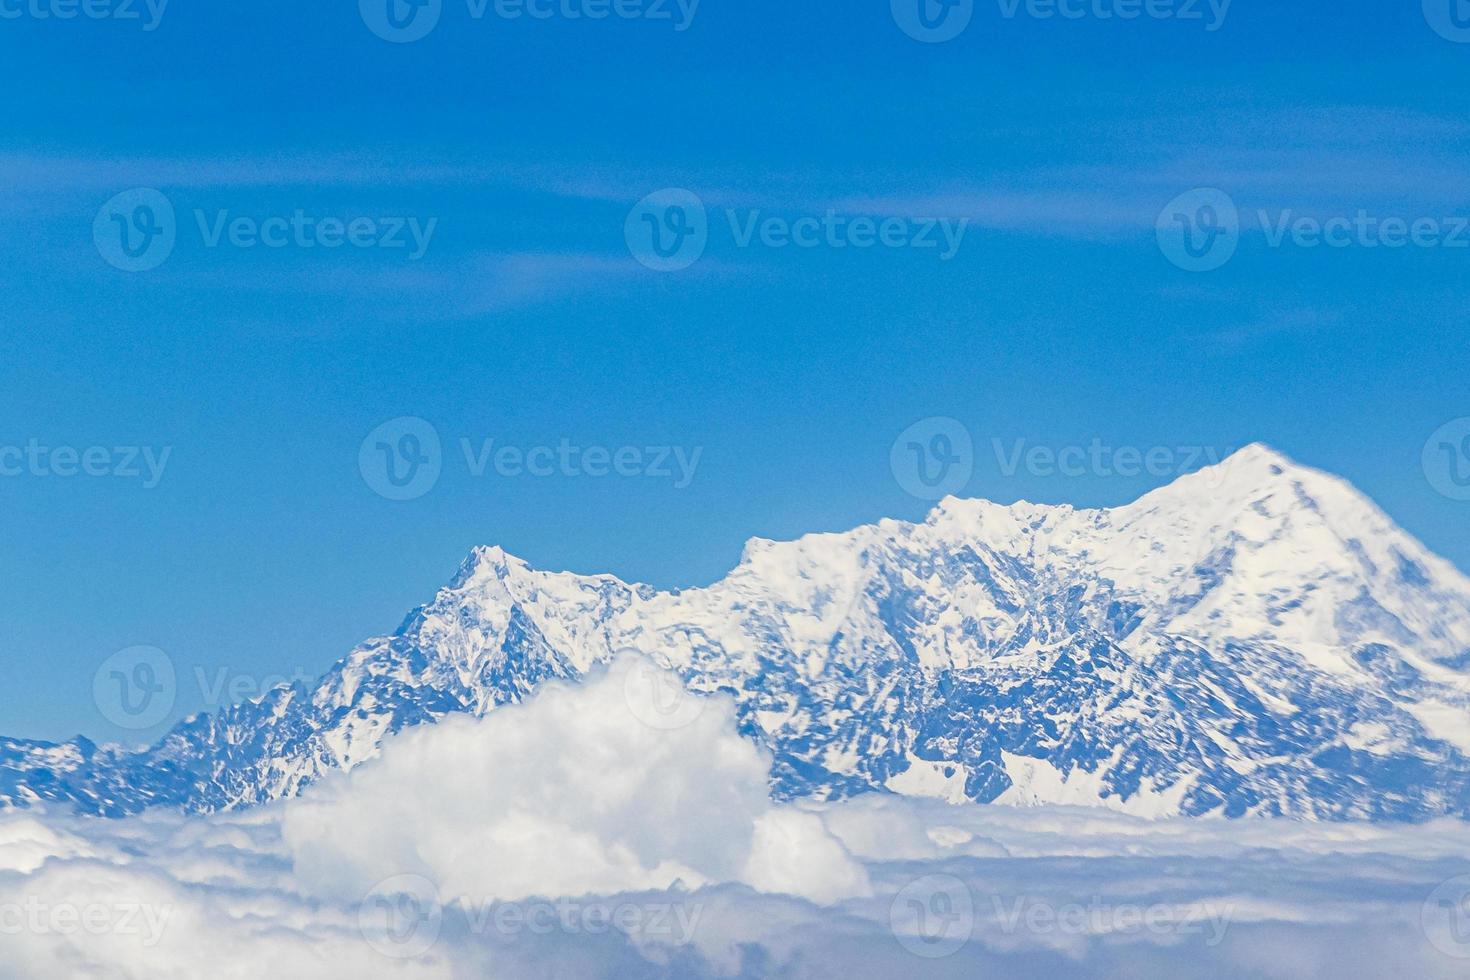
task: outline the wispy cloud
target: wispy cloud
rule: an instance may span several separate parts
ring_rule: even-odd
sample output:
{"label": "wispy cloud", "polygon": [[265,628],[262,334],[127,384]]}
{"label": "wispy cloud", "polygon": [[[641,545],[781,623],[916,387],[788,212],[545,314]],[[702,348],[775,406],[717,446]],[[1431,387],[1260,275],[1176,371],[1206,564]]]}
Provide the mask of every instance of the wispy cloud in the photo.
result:
{"label": "wispy cloud", "polygon": [[916,172],[905,185],[833,197],[826,204],[839,210],[898,215],[968,217],[978,226],[1033,234],[1102,239],[1135,235],[1152,229],[1161,208],[1179,193],[1198,187],[1220,187],[1237,200],[1249,229],[1254,211],[1291,209],[1299,215],[1354,213],[1363,208],[1384,214],[1439,215],[1470,208],[1470,128],[1464,121],[1374,107],[1311,107],[1264,112],[1194,109],[1185,114],[1122,124],[1105,117],[1083,126],[1073,137],[1091,159],[1004,172],[980,170],[961,176]]}
{"label": "wispy cloud", "polygon": [[10,188],[32,192],[94,192],[111,188],[141,185],[176,188],[240,188],[305,186],[328,187],[407,187],[447,184],[505,182],[534,179],[534,170],[483,162],[455,163],[402,160],[358,154],[284,154],[178,157],[116,157],[56,154],[0,153],[0,181]]}

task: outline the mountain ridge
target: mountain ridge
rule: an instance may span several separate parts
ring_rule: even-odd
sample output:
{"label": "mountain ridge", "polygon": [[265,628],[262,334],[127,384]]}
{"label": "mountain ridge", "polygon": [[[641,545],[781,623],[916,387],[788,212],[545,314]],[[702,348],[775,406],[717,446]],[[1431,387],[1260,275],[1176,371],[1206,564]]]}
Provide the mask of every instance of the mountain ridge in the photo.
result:
{"label": "mountain ridge", "polygon": [[771,750],[773,795],[827,799],[877,791],[934,796],[954,802],[1081,803],[1152,815],[1277,815],[1308,819],[1417,819],[1470,813],[1470,580],[1407,534],[1350,485],[1257,444],[1121,507],[1093,509],[946,498],[921,522],[885,521],[782,543],[752,538],[729,575],[706,587],[663,591],[605,576],[542,571],[494,546],[473,549],[449,583],[390,635],[363,642],[310,689],[281,687],[259,700],[183,721],[148,750],[0,739],[0,806],[64,804],[112,817],[159,806],[209,813],[288,798],[331,772],[368,762],[392,733],[454,713],[480,714],[530,696],[545,679],[575,678],[629,650],[676,670],[692,690],[734,696],[744,733]]}

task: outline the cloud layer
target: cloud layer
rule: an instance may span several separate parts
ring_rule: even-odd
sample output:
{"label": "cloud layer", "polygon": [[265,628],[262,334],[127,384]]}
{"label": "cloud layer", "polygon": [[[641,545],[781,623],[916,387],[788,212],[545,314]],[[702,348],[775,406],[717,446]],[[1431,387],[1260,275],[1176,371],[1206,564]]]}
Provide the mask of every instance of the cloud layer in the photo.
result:
{"label": "cloud layer", "polygon": [[0,815],[0,977],[545,977],[1119,977],[1461,977],[1470,966],[1470,827],[1451,821],[1415,828],[1143,819],[1089,810],[968,807],[873,797],[832,805],[774,807],[764,794],[768,759],[736,733],[728,702],[692,698],[659,672],[630,661],[582,686],[552,685],[526,704],[414,731],[394,740],[381,760],[313,788],[307,797],[284,806],[204,820],[158,815],[111,823],[36,812]]}

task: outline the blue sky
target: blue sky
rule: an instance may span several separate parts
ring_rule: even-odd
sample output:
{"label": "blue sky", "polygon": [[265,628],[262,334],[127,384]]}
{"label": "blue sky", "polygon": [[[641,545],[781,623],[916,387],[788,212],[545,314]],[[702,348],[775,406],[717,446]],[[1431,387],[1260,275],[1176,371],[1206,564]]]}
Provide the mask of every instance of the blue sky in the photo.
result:
{"label": "blue sky", "polygon": [[[1344,216],[1430,221],[1444,243],[1470,211],[1470,46],[1441,37],[1418,4],[1233,2],[1223,22],[1109,18],[1041,18],[981,1],[964,33],[942,44],[919,43],[899,28],[888,2],[703,0],[684,31],[673,20],[472,17],[463,0],[445,0],[437,27],[420,41],[393,45],[373,35],[355,4],[170,2],[158,21],[38,19],[48,0],[3,1],[0,28],[0,216],[0,447],[136,448],[140,477],[25,472],[0,478],[0,655],[8,665],[0,732],[31,737],[147,738],[159,730],[120,732],[92,701],[93,672],[114,652],[141,644],[165,650],[181,676],[172,718],[209,701],[208,689],[318,671],[431,595],[473,544],[498,544],[542,567],[609,572],[664,587],[709,583],[737,562],[742,543],[925,513],[889,465],[894,438],[923,418],[954,418],[976,444],[965,495],[1097,505],[1126,502],[1168,476],[1006,472],[993,446],[1203,447],[1218,453],[1257,439],[1351,479],[1437,551],[1470,569],[1470,512],[1420,460],[1431,434],[1470,413],[1464,299],[1470,248],[1271,243],[1276,222]],[[749,221],[820,219],[969,222],[952,258],[918,247],[741,246]],[[1197,188],[1222,189],[1242,214],[1236,251],[1219,269],[1188,272],[1167,260],[1154,229],[1165,204]],[[624,232],[635,204],[665,187],[689,189],[707,209],[709,245],[689,269],[659,273],[636,261]],[[104,261],[93,227],[106,201],[137,188],[156,190],[175,211],[175,248],[156,269],[127,273]],[[303,220],[372,218],[374,234],[433,225],[425,249],[209,244],[208,229],[242,216],[257,225],[301,213]],[[404,416],[427,420],[441,444],[439,478],[425,494],[400,502],[377,493],[358,465],[369,432]],[[623,477],[560,464],[541,478],[494,463],[477,477],[462,449],[633,449]],[[654,463],[698,459],[685,482]],[[150,482],[144,448],[167,462]]]}

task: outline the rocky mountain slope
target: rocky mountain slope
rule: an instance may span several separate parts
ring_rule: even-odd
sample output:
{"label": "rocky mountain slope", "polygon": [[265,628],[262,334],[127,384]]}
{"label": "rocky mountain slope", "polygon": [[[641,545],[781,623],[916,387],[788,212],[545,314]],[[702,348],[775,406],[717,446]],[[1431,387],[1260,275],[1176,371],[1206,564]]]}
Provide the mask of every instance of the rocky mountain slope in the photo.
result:
{"label": "rocky mountain slope", "polygon": [[675,669],[692,689],[733,694],[747,735],[772,749],[774,795],[827,799],[880,790],[979,803],[1099,805],[1149,815],[1280,815],[1306,819],[1423,819],[1446,814],[1470,817],[1470,580],[1419,544],[1346,483],[1254,446],[1122,508],[1100,510],[947,499],[921,524],[892,521],[788,543],[752,541],[735,571],[710,588],[663,592],[609,578],[537,571],[494,547],[474,551],[452,582],[394,633],[362,644],[311,689],[282,687],[259,701],[187,720],[147,751],[0,739],[0,807],[50,802],[114,817],[158,806],[208,813],[292,796],[324,774],[370,760],[392,733],[457,712],[483,713],[525,697],[547,678],[574,678],[630,649]]}

